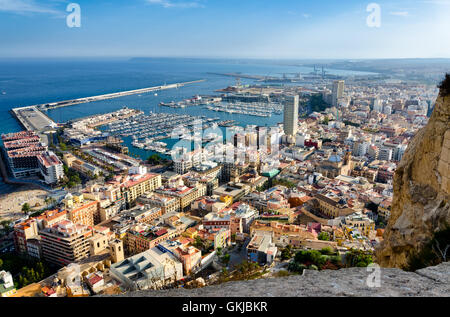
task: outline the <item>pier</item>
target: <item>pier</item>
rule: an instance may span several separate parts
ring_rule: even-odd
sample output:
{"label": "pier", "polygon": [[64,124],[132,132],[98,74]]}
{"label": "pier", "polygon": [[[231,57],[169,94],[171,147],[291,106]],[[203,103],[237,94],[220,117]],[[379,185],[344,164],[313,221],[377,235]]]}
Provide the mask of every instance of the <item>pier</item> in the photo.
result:
{"label": "pier", "polygon": [[15,108],[11,110],[12,114],[27,131],[32,131],[39,132],[43,131],[47,129],[53,129],[57,127],[57,124],[35,106],[28,106],[30,107]]}
{"label": "pier", "polygon": [[43,110],[53,109],[63,107],[71,106],[79,104],[88,103],[96,101],[105,100],[127,96],[131,95],[148,93],[153,92],[170,89],[176,89],[182,87],[186,85],[203,82],[206,80],[195,80],[197,81],[184,82],[152,87],[120,92],[89,97],[82,98],[51,103],[35,105],[38,109]]}

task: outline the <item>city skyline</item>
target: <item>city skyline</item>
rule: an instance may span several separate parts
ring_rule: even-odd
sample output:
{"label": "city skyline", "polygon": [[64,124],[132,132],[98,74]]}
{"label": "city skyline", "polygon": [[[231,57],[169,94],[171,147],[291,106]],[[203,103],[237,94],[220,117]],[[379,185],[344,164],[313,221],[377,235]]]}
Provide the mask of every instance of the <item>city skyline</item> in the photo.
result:
{"label": "city skyline", "polygon": [[117,1],[99,2],[77,1],[81,9],[81,27],[68,27],[66,23],[68,1],[0,0],[0,27],[4,41],[0,45],[0,57],[131,57],[135,56],[168,57],[292,59],[347,59],[400,58],[450,58],[450,43],[439,30],[450,29],[450,22],[446,18],[450,9],[450,1],[376,1],[380,9],[379,27],[369,24],[368,20],[373,11],[369,10],[370,1],[347,1],[343,4],[325,0],[315,3],[304,1],[239,1],[231,0],[224,2],[209,0],[133,0],[124,4]]}

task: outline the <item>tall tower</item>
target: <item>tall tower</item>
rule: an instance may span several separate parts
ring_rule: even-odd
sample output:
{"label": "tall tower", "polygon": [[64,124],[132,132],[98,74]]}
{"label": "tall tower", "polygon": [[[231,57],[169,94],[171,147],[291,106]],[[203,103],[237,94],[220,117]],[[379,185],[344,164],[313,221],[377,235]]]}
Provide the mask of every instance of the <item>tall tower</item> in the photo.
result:
{"label": "tall tower", "polygon": [[123,242],[117,238],[109,243],[109,252],[111,257],[112,263],[116,263],[124,260],[124,257]]}
{"label": "tall tower", "polygon": [[288,135],[295,136],[297,132],[298,128],[298,116],[299,102],[299,98],[298,94],[293,96],[289,96],[285,97],[284,112],[284,131],[286,135]]}
{"label": "tall tower", "polygon": [[343,80],[338,80],[333,82],[332,95],[332,105],[336,107],[338,106],[338,103],[339,99],[343,97],[345,86],[345,81]]}

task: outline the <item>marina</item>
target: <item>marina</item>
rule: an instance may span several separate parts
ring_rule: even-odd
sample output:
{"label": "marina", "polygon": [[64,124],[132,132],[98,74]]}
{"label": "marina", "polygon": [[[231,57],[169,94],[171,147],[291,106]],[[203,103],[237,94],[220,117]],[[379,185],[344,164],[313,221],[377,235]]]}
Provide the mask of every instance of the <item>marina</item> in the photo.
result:
{"label": "marina", "polygon": [[207,105],[206,108],[211,111],[224,112],[231,114],[242,114],[251,116],[264,117],[270,117],[274,114],[278,115],[283,113],[283,105],[276,103],[219,103],[214,105]]}
{"label": "marina", "polygon": [[111,135],[124,138],[128,137],[132,137],[132,146],[139,149],[157,152],[163,154],[171,154],[170,149],[167,149],[167,144],[160,141],[166,139],[180,139],[191,140],[191,130],[197,128],[205,129],[212,128],[218,128],[218,124],[219,118],[208,118],[181,114],[161,113],[150,113],[149,115],[141,114],[117,121],[104,126],[104,130]]}

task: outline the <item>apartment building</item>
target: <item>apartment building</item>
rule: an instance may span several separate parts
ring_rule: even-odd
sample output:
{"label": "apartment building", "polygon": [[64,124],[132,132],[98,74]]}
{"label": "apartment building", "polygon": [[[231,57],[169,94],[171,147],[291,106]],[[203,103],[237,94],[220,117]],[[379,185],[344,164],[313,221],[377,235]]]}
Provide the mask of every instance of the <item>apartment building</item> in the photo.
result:
{"label": "apartment building", "polygon": [[2,135],[3,145],[4,150],[8,165],[12,173],[15,178],[25,178],[35,176],[42,177],[47,184],[55,184],[64,177],[63,164],[53,152],[49,152],[46,145],[42,144],[39,137],[35,132],[27,131],[23,131],[21,132]]}
{"label": "apartment building", "polygon": [[76,193],[74,194],[68,194],[64,200],[65,206],[69,216],[69,220],[76,224],[80,224],[88,226],[93,226],[97,222],[93,219],[100,219],[100,202],[96,200],[85,200],[83,193]]}
{"label": "apartment building", "polygon": [[226,185],[221,186],[213,191],[214,196],[215,195],[222,196],[230,196],[234,202],[239,200],[246,195],[250,193],[250,186],[240,183],[229,183]]}
{"label": "apartment building", "polygon": [[150,224],[156,219],[162,216],[162,210],[160,207],[156,207],[149,205],[137,205],[137,206],[125,212],[121,213],[121,218],[136,223],[145,223]]}
{"label": "apartment building", "polygon": [[317,240],[316,235],[311,232],[304,226],[289,224],[280,223],[275,221],[267,222],[257,220],[253,222],[250,228],[250,234],[252,237],[258,234],[267,234],[271,236],[274,244],[281,247],[284,247],[290,244],[295,240],[305,240],[309,239],[313,240]]}
{"label": "apartment building", "polygon": [[168,227],[163,227],[153,228],[146,224],[136,224],[127,230],[124,241],[125,246],[128,253],[132,255],[140,253],[150,249],[156,246],[163,241],[167,240],[175,236]]}
{"label": "apartment building", "polygon": [[63,164],[57,156],[52,152],[47,152],[42,154],[37,157],[39,169],[41,174],[44,179],[45,183],[50,184],[56,184],[64,177]]}
{"label": "apartment building", "polygon": [[191,207],[191,203],[197,199],[201,197],[206,195],[206,186],[199,183],[194,187],[180,186],[176,188],[172,188],[166,187],[155,190],[155,192],[164,196],[171,197],[178,199],[181,211],[188,211]]}
{"label": "apartment building", "polygon": [[161,243],[156,247],[163,252],[169,252],[177,258],[183,265],[183,271],[186,276],[200,267],[202,259],[202,255],[200,250],[192,246],[187,246],[183,244],[177,240],[169,240]]}
{"label": "apartment building", "polygon": [[23,131],[21,132],[2,135],[3,146],[9,167],[12,173],[15,178],[23,178],[40,175],[40,171],[38,163],[38,156],[46,152],[47,148],[41,144],[39,136],[35,133],[30,131]]}
{"label": "apartment building", "polygon": [[252,262],[263,264],[271,264],[276,256],[277,249],[273,241],[272,235],[267,233],[258,233],[253,236],[251,240],[247,246],[247,259]]}
{"label": "apartment building", "polygon": [[318,203],[317,206],[319,210],[322,214],[327,216],[333,218],[344,216],[354,213],[353,209],[348,207],[347,203],[341,199],[328,197],[327,195],[317,194],[314,201]]}
{"label": "apartment building", "polygon": [[161,175],[159,174],[153,174],[148,173],[144,174],[139,174],[127,176],[126,180],[122,185],[122,191],[124,195],[127,205],[130,206],[134,204],[139,197],[146,193],[153,191],[158,188],[162,186]]}
{"label": "apartment building", "polygon": [[222,212],[218,213],[210,213],[205,216],[202,223],[204,228],[208,230],[213,229],[220,229],[222,228],[230,230],[231,220],[231,216],[230,212]]}
{"label": "apartment building", "polygon": [[27,254],[28,250],[27,245],[29,240],[35,239],[39,236],[38,227],[38,223],[36,219],[30,219],[14,226],[13,236],[15,248],[16,252],[22,254]]}
{"label": "apartment building", "polygon": [[77,224],[67,220],[58,223],[48,228],[46,228],[40,231],[43,257],[48,262],[61,266],[65,266],[71,263],[77,262],[89,256],[90,248],[90,239],[93,237],[94,233],[93,229],[87,226],[81,224]]}
{"label": "apartment building", "polygon": [[95,176],[99,175],[101,171],[101,169],[93,165],[80,160],[76,158],[76,157],[69,153],[63,155],[63,160],[68,167],[80,172],[85,175],[89,175],[91,174]]}
{"label": "apartment building", "polygon": [[378,215],[382,217],[386,220],[387,220],[390,218],[391,212],[392,199],[390,198],[386,198],[388,199],[384,199],[379,205],[378,210]]}
{"label": "apartment building", "polygon": [[138,199],[138,203],[142,203],[143,204],[161,208],[162,214],[174,212],[180,212],[180,200],[175,197],[164,195],[157,193],[149,193],[142,196]]}
{"label": "apartment building", "polygon": [[356,229],[360,231],[363,235],[368,236],[369,236],[371,232],[375,229],[375,224],[373,220],[369,218],[365,215],[359,212],[351,215],[346,216],[344,221],[345,225]]}

